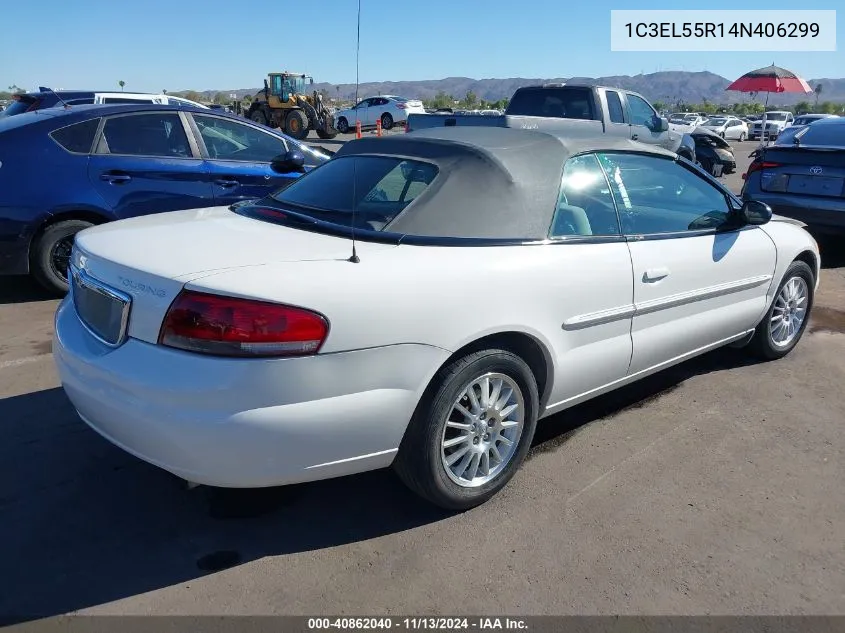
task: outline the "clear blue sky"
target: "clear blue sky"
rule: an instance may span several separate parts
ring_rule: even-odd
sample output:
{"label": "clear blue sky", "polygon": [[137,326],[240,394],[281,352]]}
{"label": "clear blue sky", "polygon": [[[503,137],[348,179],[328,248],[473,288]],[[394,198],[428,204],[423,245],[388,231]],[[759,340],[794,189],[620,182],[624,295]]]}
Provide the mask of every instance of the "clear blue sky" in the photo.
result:
{"label": "clear blue sky", "polygon": [[[258,87],[268,71],[289,69],[314,75],[316,82],[355,82],[356,0],[325,0],[314,2],[226,0],[39,0],[8,2],[0,12],[4,26],[0,46],[0,88],[14,83],[31,90],[42,84],[55,88],[117,89],[117,80],[126,80],[126,90],[142,91],[228,89]],[[453,75],[477,78],[598,76],[645,73],[661,70],[711,71],[732,79],[746,71],[775,62],[807,78],[845,77],[845,56],[842,51],[823,53],[614,53],[610,51],[610,9],[729,8],[837,9],[838,37],[844,36],[845,6],[840,0],[805,1],[757,0],[739,5],[734,1],[682,2],[583,0],[362,0],[360,81],[437,79]]]}

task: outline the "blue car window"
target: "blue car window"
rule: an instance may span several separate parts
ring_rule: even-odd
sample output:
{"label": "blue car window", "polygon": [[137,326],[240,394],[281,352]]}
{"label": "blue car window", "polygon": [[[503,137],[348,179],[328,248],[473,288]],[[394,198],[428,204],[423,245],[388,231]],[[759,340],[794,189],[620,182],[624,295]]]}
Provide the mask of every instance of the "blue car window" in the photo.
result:
{"label": "blue car window", "polygon": [[[103,129],[104,146],[110,154],[177,158],[192,157],[187,137],[180,116],[175,112],[154,112],[150,113],[114,116],[107,119]],[[97,149],[102,150],[103,144]]]}
{"label": "blue car window", "polygon": [[210,157],[219,160],[226,160],[269,163],[276,157],[285,153],[288,149],[286,142],[282,139],[262,131],[252,126],[213,116],[193,114],[193,116]]}
{"label": "blue car window", "polygon": [[86,154],[90,153],[99,124],[100,117],[65,126],[50,133],[50,137],[63,148],[69,152]]}

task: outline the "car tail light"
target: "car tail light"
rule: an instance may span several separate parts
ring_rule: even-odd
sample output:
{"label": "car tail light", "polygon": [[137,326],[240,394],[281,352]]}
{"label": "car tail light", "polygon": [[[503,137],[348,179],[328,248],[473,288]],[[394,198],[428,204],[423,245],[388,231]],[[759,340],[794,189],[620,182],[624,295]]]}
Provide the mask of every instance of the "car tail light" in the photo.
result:
{"label": "car tail light", "polygon": [[328,320],[318,313],[301,308],[280,304],[183,290],[174,301],[167,312],[159,336],[159,344],[188,351],[219,356],[252,357],[279,357],[308,355],[316,353],[325,341],[329,328]]}
{"label": "car tail light", "polygon": [[742,179],[745,180],[753,173],[764,169],[775,168],[781,166],[781,163],[772,162],[766,161],[753,161],[749,166],[745,174],[743,174]]}

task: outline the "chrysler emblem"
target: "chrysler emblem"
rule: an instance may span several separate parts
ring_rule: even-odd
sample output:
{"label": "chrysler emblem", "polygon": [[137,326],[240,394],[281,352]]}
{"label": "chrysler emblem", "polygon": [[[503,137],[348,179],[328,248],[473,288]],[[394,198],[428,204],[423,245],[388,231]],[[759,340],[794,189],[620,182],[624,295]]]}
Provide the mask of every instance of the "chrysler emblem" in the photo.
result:
{"label": "chrysler emblem", "polygon": [[809,169],[810,173],[814,175],[818,175],[822,173],[823,169],[819,166],[814,166]]}

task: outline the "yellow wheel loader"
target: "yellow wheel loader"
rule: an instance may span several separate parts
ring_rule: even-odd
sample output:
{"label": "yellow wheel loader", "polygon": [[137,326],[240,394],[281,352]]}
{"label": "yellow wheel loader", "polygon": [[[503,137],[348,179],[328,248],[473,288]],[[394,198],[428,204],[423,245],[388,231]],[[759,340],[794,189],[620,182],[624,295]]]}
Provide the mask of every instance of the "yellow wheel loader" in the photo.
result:
{"label": "yellow wheel loader", "polygon": [[324,104],[322,96],[315,91],[310,95],[306,94],[306,81],[313,86],[313,78],[306,75],[287,71],[279,73],[270,73],[264,81],[264,89],[256,94],[245,116],[258,123],[280,129],[286,134],[298,140],[304,140],[311,129],[315,130],[320,139],[333,139],[338,133],[334,126],[334,116]]}

